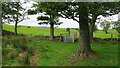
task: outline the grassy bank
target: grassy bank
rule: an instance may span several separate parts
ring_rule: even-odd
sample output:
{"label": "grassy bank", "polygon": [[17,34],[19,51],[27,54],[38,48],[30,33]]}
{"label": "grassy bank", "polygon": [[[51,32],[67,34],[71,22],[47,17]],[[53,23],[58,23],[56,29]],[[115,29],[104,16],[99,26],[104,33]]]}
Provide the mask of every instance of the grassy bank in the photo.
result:
{"label": "grassy bank", "polygon": [[[68,43],[57,41],[42,40],[39,38],[30,39],[32,38],[26,38],[15,36],[3,36],[3,63],[4,65],[17,66],[25,65],[26,60],[24,59],[27,59],[23,57],[25,56],[20,57],[19,55],[22,54],[23,56],[25,52],[26,52],[30,53],[29,58],[31,62],[32,60],[31,64],[39,66],[67,66],[71,65],[71,59],[69,58],[70,54],[72,54],[76,49],[78,45],[78,42],[74,43]],[[92,48],[96,53],[97,58],[95,59],[87,59],[87,60],[76,63],[75,66],[113,66],[118,65],[118,42],[117,42],[111,41],[113,42],[95,42],[91,43],[91,46]],[[28,48],[28,50],[26,51],[24,51],[24,48]],[[31,52],[36,54],[38,55],[31,55]],[[23,58],[24,60],[22,60]],[[33,59],[30,59],[31,58]]]}

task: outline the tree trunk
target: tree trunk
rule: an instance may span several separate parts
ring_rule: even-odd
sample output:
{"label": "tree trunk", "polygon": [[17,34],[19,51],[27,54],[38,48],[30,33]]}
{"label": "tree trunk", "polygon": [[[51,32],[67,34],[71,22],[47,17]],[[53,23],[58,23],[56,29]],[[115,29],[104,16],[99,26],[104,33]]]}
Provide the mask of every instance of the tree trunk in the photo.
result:
{"label": "tree trunk", "polygon": [[74,63],[78,61],[79,60],[83,60],[89,58],[87,57],[92,57],[93,53],[94,54],[90,46],[90,42],[89,31],[88,18],[88,10],[86,5],[85,4],[87,3],[84,3],[84,6],[83,4],[79,6],[79,26],[80,30],[78,31],[80,32],[79,35],[80,33],[79,37],[80,35],[79,44],[78,48],[73,57],[74,58],[72,63]]}
{"label": "tree trunk", "polygon": [[[0,36],[2,36],[2,29],[3,31],[2,24],[2,12],[0,12]],[[2,11],[2,3],[0,1],[0,11]]]}
{"label": "tree trunk", "polygon": [[50,36],[49,40],[53,40],[54,38],[54,24],[50,24]]}
{"label": "tree trunk", "polygon": [[[15,33],[17,36],[17,25],[19,21],[19,14],[16,14],[17,18],[16,16],[15,23]],[[18,1],[16,5],[19,6],[19,2]],[[19,12],[19,8],[17,8],[17,12]]]}
{"label": "tree trunk", "polygon": [[106,34],[108,34],[107,30],[104,30]]}
{"label": "tree trunk", "polygon": [[17,36],[17,24],[18,24],[16,20],[15,22],[15,33]]}
{"label": "tree trunk", "polygon": [[92,19],[89,27],[90,31],[90,41],[93,42],[93,32],[95,24],[97,17],[97,15],[93,14],[92,15]]}
{"label": "tree trunk", "polygon": [[2,36],[2,29],[3,31],[2,26],[2,22],[0,20],[0,36]]}

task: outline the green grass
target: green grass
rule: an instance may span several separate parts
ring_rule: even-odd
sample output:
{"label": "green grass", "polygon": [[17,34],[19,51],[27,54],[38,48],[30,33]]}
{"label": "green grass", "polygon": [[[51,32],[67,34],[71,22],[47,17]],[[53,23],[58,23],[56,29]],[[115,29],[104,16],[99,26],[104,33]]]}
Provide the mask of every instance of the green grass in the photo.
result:
{"label": "green grass", "polygon": [[[49,36],[50,34],[50,28],[48,27],[37,27],[31,26],[31,28],[27,28],[27,26],[18,26],[18,33],[22,33],[23,34],[35,36],[38,35]],[[67,30],[63,28],[62,28],[55,28],[55,36],[57,36],[64,33],[69,33],[65,31]],[[4,30],[10,31],[14,32],[14,26],[10,25],[8,25],[4,24],[3,27]]]}
{"label": "green grass", "polygon": [[[8,36],[8,38],[3,36],[3,41],[7,41],[2,43],[4,44],[2,45],[7,45],[7,49],[8,48],[6,52],[16,52],[12,54],[14,55],[19,52],[21,52],[21,50],[15,49],[10,50],[13,46],[13,42],[15,47],[17,44],[17,46],[28,45],[28,46],[32,52],[33,51],[39,54],[40,54],[35,61],[37,62],[37,66],[69,66],[71,61],[70,57],[69,59],[70,54],[74,53],[78,46],[78,42],[72,43],[68,43],[57,41],[44,40],[39,38],[33,38],[35,39],[27,38],[28,42],[29,43],[25,43],[23,42],[27,42],[22,40],[23,38],[16,36]],[[95,59],[91,58],[86,60],[77,62],[75,65],[76,66],[114,66],[118,65],[118,42],[112,41],[108,41],[110,42],[95,42],[91,43],[91,46],[94,51],[95,51],[96,55],[97,58]],[[50,27],[35,27],[31,26],[31,28],[27,28],[27,26],[18,26],[18,33],[27,34],[25,35],[30,35],[34,36],[39,35],[49,36],[50,31],[49,28]],[[107,31],[110,33],[106,34],[103,32],[105,31],[99,30],[94,33],[94,37],[103,38],[110,38],[110,35],[113,34],[113,38],[117,38],[118,34],[117,34],[116,30],[110,29]],[[8,59],[10,60],[4,61],[2,62],[5,63],[10,66],[15,65],[24,65],[18,62],[19,61],[18,58],[12,59],[11,60],[7,54],[6,57],[7,58],[3,57],[3,58]],[[65,28],[55,28],[55,36],[57,36],[63,33],[68,33]],[[3,24],[3,29],[5,30],[14,32],[14,26]],[[73,29],[70,31],[75,32],[77,32]],[[21,38],[21,42],[20,40]],[[26,40],[25,38],[24,40]]]}
{"label": "green grass", "polygon": [[[39,27],[31,26],[31,28],[27,28],[27,26],[18,26],[18,33],[22,33],[22,34],[35,36],[38,35],[49,36],[50,34],[50,28],[48,27]],[[113,34],[113,38],[118,38],[118,34],[115,29],[109,29],[108,32],[108,34],[105,34],[105,32],[101,30],[99,30],[94,33],[94,37],[101,38],[111,38],[111,34]],[[65,28],[55,28],[55,32],[54,30],[55,34],[54,32],[55,36],[59,36],[61,34],[68,33]],[[3,29],[5,30],[14,32],[14,26],[3,24]],[[77,30],[71,29],[71,32],[75,32],[80,33],[76,31]]]}
{"label": "green grass", "polygon": [[[78,43],[79,42],[71,43],[67,43],[58,41],[42,40],[40,38],[36,38],[32,39],[28,38],[29,39],[29,43],[27,44],[30,48],[31,45],[32,47],[36,53],[39,53],[39,55],[35,61],[37,62],[37,66],[67,66],[71,65],[70,62],[71,58],[70,60],[69,55],[73,53],[77,49]],[[94,51],[95,51],[97,59],[96,57],[96,59],[92,59],[92,58],[82,61],[80,61],[74,65],[77,66],[114,66],[118,65],[118,42],[117,42],[111,41],[113,42],[95,42],[91,43],[91,46]],[[18,59],[11,60],[9,59],[6,63],[12,66],[13,65],[21,65],[19,66],[23,65],[18,62]],[[18,41],[20,37],[14,36],[15,37],[8,36],[12,38],[11,39],[18,38]],[[3,42],[4,44],[7,43],[6,44],[9,42],[5,41],[7,42]],[[12,45],[7,45],[10,47],[9,50],[11,47]],[[10,38],[8,39],[9,41],[10,39]],[[19,43],[22,44],[22,43],[23,42]],[[15,43],[17,42],[12,42]],[[5,38],[4,36],[3,38]],[[4,61],[3,62],[4,64]]]}
{"label": "green grass", "polygon": [[81,63],[80,62],[76,65],[80,66],[78,65],[82,66],[80,65],[84,66],[88,65],[89,66],[109,66],[118,65],[118,42],[114,43],[116,42],[95,42],[91,43],[92,48],[96,53],[97,59],[90,59],[86,60]]}
{"label": "green grass", "polygon": [[[75,52],[75,51],[77,47],[78,43],[67,43],[56,41],[51,41],[50,41],[43,40],[39,42],[42,42],[41,45],[44,45],[45,42],[47,42],[47,45],[51,46],[49,47],[49,51],[48,52],[44,52],[43,55],[40,55],[38,60],[36,61],[40,62],[39,65],[42,66],[47,66],[45,65],[50,66],[69,66],[70,64],[69,59],[70,61],[69,56],[70,54],[74,52]],[[97,59],[90,59],[80,62],[79,61],[76,65],[75,63],[75,66],[111,66],[118,65],[118,47],[117,42],[113,43],[109,42],[101,42],[103,43],[98,42],[94,43],[96,42],[92,43],[91,44],[92,48],[96,53]],[[51,58],[46,58],[41,56],[45,55],[49,57]]]}
{"label": "green grass", "polygon": [[113,36],[112,38],[118,38],[118,34],[115,29],[109,29],[108,32],[108,34],[104,34],[106,33],[102,30],[99,30],[94,33],[94,37],[103,38],[111,38],[111,33]]}

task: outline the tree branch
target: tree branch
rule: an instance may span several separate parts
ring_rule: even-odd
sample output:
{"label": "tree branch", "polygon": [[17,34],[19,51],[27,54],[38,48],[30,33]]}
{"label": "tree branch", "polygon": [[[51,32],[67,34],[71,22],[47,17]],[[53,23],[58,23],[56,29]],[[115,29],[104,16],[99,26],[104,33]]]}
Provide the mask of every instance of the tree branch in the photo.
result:
{"label": "tree branch", "polygon": [[[75,17],[74,16],[70,16],[62,12],[60,13],[63,14],[63,15],[61,15],[64,18],[72,19],[76,21],[79,23],[79,20],[75,19]],[[63,15],[65,15],[63,16]],[[66,16],[64,17],[64,16]]]}

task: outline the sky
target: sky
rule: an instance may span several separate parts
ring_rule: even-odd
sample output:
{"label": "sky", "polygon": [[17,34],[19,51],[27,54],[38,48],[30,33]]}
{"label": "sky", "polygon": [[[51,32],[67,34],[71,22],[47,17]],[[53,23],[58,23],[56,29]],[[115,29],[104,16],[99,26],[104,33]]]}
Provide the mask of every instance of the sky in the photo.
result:
{"label": "sky", "polygon": [[[36,26],[45,27],[49,27],[49,25],[45,25],[45,24],[40,25],[37,23],[41,22],[39,20],[38,22],[36,18],[42,14],[37,14],[35,15],[28,15],[26,16],[30,19],[23,20],[22,22],[18,23],[18,25],[27,26]],[[62,22],[64,23],[60,25],[55,25],[55,27],[62,28],[79,28],[79,24],[75,21],[71,19],[67,19],[59,17],[61,18],[59,18],[61,23]],[[100,15],[98,18],[101,18],[101,20],[113,21],[117,21],[118,19],[118,14],[114,15],[110,17],[104,17]],[[22,7],[26,9],[26,10],[31,9],[32,4],[36,2],[31,1],[30,2],[22,5]],[[100,26],[100,24],[96,24],[98,27],[98,29],[102,29]],[[12,23],[9,25],[14,25],[14,23]]]}

